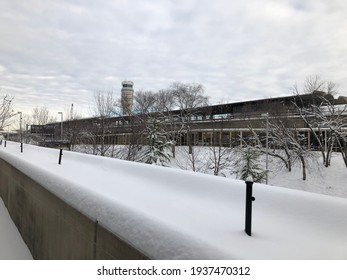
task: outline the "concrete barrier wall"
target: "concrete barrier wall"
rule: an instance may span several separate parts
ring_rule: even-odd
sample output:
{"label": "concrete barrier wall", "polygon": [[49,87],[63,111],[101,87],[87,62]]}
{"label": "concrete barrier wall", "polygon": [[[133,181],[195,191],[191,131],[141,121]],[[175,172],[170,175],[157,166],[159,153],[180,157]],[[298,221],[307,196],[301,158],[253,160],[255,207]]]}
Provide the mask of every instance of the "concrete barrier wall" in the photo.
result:
{"label": "concrete barrier wall", "polygon": [[0,194],[13,220],[32,254],[34,259],[147,259],[146,256],[110,232],[93,220],[79,212],[75,209],[28,177],[2,159],[0,159]]}

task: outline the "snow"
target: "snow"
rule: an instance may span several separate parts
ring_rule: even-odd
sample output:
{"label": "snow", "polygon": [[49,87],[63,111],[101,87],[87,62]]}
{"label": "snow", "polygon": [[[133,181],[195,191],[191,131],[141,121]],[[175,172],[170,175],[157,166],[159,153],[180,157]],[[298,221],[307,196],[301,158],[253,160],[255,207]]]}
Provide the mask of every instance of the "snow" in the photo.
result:
{"label": "snow", "polygon": [[[302,171],[300,163],[297,163],[292,166],[292,172],[288,172],[284,165],[279,159],[269,156],[269,185],[278,186],[293,189],[301,190],[333,196],[347,198],[347,187],[342,183],[347,181],[347,170],[340,153],[333,152],[331,166],[327,168],[323,166],[320,152],[315,152],[314,158],[308,160],[307,175],[307,181],[302,181]],[[212,161],[211,163],[212,153],[210,147],[194,147],[196,160],[195,167],[198,172],[209,174],[213,174]],[[176,159],[171,160],[171,167],[188,170],[192,170],[191,162],[189,160],[188,147],[178,147],[176,154]],[[230,178],[238,178],[239,174],[235,170],[235,165],[229,162],[226,164],[225,155],[223,161],[225,165],[220,171],[221,175]],[[264,171],[266,168],[266,164],[265,155],[261,155],[259,163]]]}
{"label": "snow", "polygon": [[[302,180],[302,174],[301,167],[295,165],[292,172],[286,172],[279,167],[280,166],[275,167],[276,161],[270,163],[270,167],[275,171],[270,173],[270,178],[269,180],[270,184],[290,188],[302,190],[340,197],[347,198],[347,185],[343,182],[347,182],[347,169],[340,154],[341,153],[333,153],[331,164],[328,168],[324,167],[320,158],[317,159],[319,163],[315,163],[309,168],[307,176],[309,178],[305,181]],[[319,152],[316,153],[320,155]]]}
{"label": "snow", "polygon": [[30,252],[28,248],[22,239],[20,234],[18,230],[12,221],[8,212],[1,198],[0,199],[0,260],[18,260],[33,259]]}
{"label": "snow", "polygon": [[125,161],[109,158],[64,151],[61,165],[58,165],[59,150],[26,145],[22,154],[18,143],[7,142],[7,147],[0,146],[0,157],[4,159],[73,206],[93,219],[97,219],[100,223],[150,257],[157,259],[347,259],[347,199],[255,183],[254,191],[252,238],[244,233],[245,202],[245,183],[235,179],[218,177],[170,168]]}

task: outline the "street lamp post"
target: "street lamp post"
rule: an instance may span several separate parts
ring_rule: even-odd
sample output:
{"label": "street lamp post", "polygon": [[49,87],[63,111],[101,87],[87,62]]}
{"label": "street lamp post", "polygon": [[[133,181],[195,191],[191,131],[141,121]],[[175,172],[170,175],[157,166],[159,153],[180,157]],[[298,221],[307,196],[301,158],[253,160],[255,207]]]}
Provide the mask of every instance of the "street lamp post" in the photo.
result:
{"label": "street lamp post", "polygon": [[16,113],[20,115],[20,142],[22,143],[23,142],[22,129],[22,112],[20,112]]}
{"label": "street lamp post", "polygon": [[268,136],[269,128],[269,114],[268,112],[266,113],[261,114],[262,117],[266,117],[266,184],[268,184],[268,142],[269,134]]}
{"label": "street lamp post", "polygon": [[61,140],[63,140],[63,112],[58,112],[58,114],[61,114]]}
{"label": "street lamp post", "polygon": [[23,140],[22,125],[22,112],[17,112],[15,115],[19,114],[20,118],[19,123],[20,121],[20,138],[21,148],[21,152],[23,152]]}

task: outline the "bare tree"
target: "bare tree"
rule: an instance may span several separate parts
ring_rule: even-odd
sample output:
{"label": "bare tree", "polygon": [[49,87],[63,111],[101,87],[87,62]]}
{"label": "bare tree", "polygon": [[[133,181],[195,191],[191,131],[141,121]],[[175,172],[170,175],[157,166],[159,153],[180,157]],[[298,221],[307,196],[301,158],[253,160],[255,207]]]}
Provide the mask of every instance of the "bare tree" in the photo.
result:
{"label": "bare tree", "polygon": [[199,108],[208,105],[208,97],[204,95],[204,90],[202,85],[193,83],[191,84],[187,84],[176,82],[171,85],[170,89],[175,101],[175,103],[179,110],[179,114],[180,121],[182,125],[179,129],[186,134],[187,138],[187,144],[189,148],[189,153],[191,154],[193,149],[193,145],[191,137],[191,133],[193,124],[192,120],[194,116],[201,112]]}
{"label": "bare tree", "polygon": [[[284,163],[289,172],[291,171],[292,167],[296,162],[300,162],[302,170],[302,176],[303,180],[306,180],[307,176],[308,163],[313,163],[314,155],[307,147],[307,138],[304,133],[302,133],[295,127],[295,123],[288,120],[285,124],[283,120],[277,119],[272,119],[269,123],[269,143],[272,149],[268,149],[268,155],[280,159]],[[264,155],[266,152],[263,143],[264,141],[261,140],[259,135],[254,129],[250,128],[253,134],[253,138],[256,142],[256,146]],[[246,146],[249,144],[245,143],[244,145]]]}
{"label": "bare tree", "polygon": [[302,179],[306,181],[307,175],[308,160],[311,156],[312,158],[312,153],[307,149],[305,144],[306,140],[304,135],[299,133],[299,131],[295,129],[287,131],[291,133],[287,133],[288,140],[290,144],[292,152],[293,152],[294,160],[299,160],[301,164],[302,170]]}
{"label": "bare tree", "polygon": [[[208,98],[204,94],[203,86],[199,84],[185,84],[178,82],[172,84],[168,90],[160,90],[157,94],[150,91],[138,91],[135,95],[135,103],[133,115],[137,116],[146,128],[146,121],[148,118],[144,116],[141,118],[142,115],[158,112],[166,116],[165,125],[168,136],[172,143],[172,152],[174,158],[175,156],[175,146],[176,140],[181,134],[185,134],[187,138],[187,143],[189,148],[189,152],[192,153],[192,145],[191,132],[193,124],[192,118],[200,112],[199,108],[208,104]],[[172,110],[175,108],[180,109],[176,115]]]}
{"label": "bare tree", "polygon": [[204,90],[202,85],[193,83],[191,84],[185,84],[180,82],[176,82],[171,85],[171,90],[176,102],[176,105],[182,110],[191,110],[199,107],[206,106],[208,103],[208,97],[204,95]]}
{"label": "bare tree", "polygon": [[55,121],[55,119],[51,114],[48,108],[44,106],[40,106],[42,107],[36,107],[33,109],[32,116],[32,124],[39,125],[44,125],[48,123],[51,123]]}
{"label": "bare tree", "polygon": [[22,120],[23,136],[24,142],[28,144],[29,143],[31,142],[32,138],[32,136],[29,130],[29,127],[32,123],[32,116],[31,114],[23,113],[22,116]]}
{"label": "bare tree", "polygon": [[100,155],[104,157],[106,153],[110,146],[105,144],[105,140],[106,134],[109,134],[112,126],[112,122],[110,121],[110,117],[114,115],[115,111],[116,100],[114,95],[113,90],[96,90],[94,93],[94,101],[95,105],[94,110],[94,114],[96,117],[93,123],[93,129],[92,133],[94,137],[93,142],[93,146],[94,154],[97,153],[98,146],[100,146]]}
{"label": "bare tree", "polygon": [[225,125],[225,118],[221,118],[216,126],[213,130],[213,138],[214,140],[208,148],[209,152],[209,158],[208,160],[209,164],[209,168],[213,170],[213,175],[217,176],[221,175],[225,177],[226,175],[224,171],[230,168],[232,164],[232,149],[228,146],[230,146],[230,138],[228,143],[223,143],[223,133]]}
{"label": "bare tree", "polygon": [[305,180],[307,179],[307,172],[308,164],[310,159],[314,158],[313,154],[308,148],[306,143],[307,139],[304,134],[299,131],[295,126],[291,127],[287,127],[282,124],[284,123],[278,122],[277,124],[271,123],[272,130],[271,131],[271,136],[275,143],[281,147],[284,151],[286,156],[286,161],[288,166],[288,170],[292,170],[291,169],[292,164],[298,161],[300,162],[302,171],[302,179]]}
{"label": "bare tree", "polygon": [[154,112],[156,111],[156,106],[155,106],[157,99],[157,95],[151,91],[137,91],[134,96],[134,102],[135,100],[134,108],[134,110],[133,108],[135,114],[144,114]]}
{"label": "bare tree", "polygon": [[[290,173],[292,169],[292,157],[291,144],[289,135],[293,132],[291,131],[293,126],[287,124],[285,125],[281,119],[276,119],[269,121],[269,134],[270,144],[273,148],[272,152],[270,152],[270,155],[281,159],[284,164]],[[277,148],[284,152],[284,155],[275,152]]]}
{"label": "bare tree", "polygon": [[[330,165],[333,149],[336,144],[338,146],[347,167],[347,157],[345,152],[346,148],[346,134],[344,129],[346,126],[346,118],[344,113],[347,109],[346,105],[342,106],[336,104],[336,100],[333,96],[337,94],[336,85],[331,82],[324,82],[317,76],[307,78],[304,84],[303,91],[299,90],[298,86],[294,85],[294,93],[296,97],[294,104],[302,119],[310,130],[316,141],[322,155],[323,163],[327,168]],[[312,102],[306,102],[303,98],[303,94],[312,94],[314,100],[309,100]]]}
{"label": "bare tree", "polygon": [[167,115],[168,113],[174,109],[175,103],[174,96],[172,95],[170,90],[159,90],[157,94],[156,93],[155,111],[158,112],[162,112]]}
{"label": "bare tree", "polygon": [[168,138],[171,142],[171,145],[172,157],[175,158],[176,152],[176,141],[179,135],[177,128],[177,126],[173,112],[172,112],[175,106],[175,100],[173,95],[171,91],[169,90],[159,90],[159,91],[156,95],[156,101],[155,105],[156,109],[157,112],[161,112],[165,117],[166,115],[166,129],[168,137]]}
{"label": "bare tree", "polygon": [[[269,147],[273,147],[267,151],[269,156],[277,158],[281,160],[290,173],[292,169],[292,154],[289,146],[290,146],[288,142],[288,138],[286,138],[286,130],[291,128],[284,127],[281,122],[277,123],[278,122],[269,122]],[[256,131],[250,126],[249,128],[252,133],[253,137],[252,139],[255,141],[256,145],[260,150],[262,154],[266,154],[266,148],[264,145],[265,137],[262,137],[258,131]],[[283,156],[282,150],[285,154]]]}
{"label": "bare tree", "polygon": [[326,128],[329,134],[328,151],[326,161],[326,166],[330,165],[331,157],[332,152],[335,145],[337,146],[341,154],[344,161],[346,168],[347,166],[347,152],[346,148],[347,138],[347,118],[345,114],[347,110],[347,105],[335,105],[334,100],[329,99],[324,96],[320,96],[322,101],[319,105],[312,105],[314,118],[315,119],[318,127],[322,128]]}
{"label": "bare tree", "polygon": [[217,176],[221,175],[225,177],[226,175],[223,171],[229,168],[231,164],[231,159],[230,161],[231,155],[231,148],[227,147],[223,147],[222,145],[214,145],[209,147],[210,152],[209,165],[212,170],[214,175]]}
{"label": "bare tree", "polygon": [[79,114],[79,112],[74,109],[73,104],[71,106],[64,109],[64,119],[65,117],[63,133],[64,131],[64,139],[67,139],[69,143],[69,147],[70,151],[75,149],[75,145],[82,141],[85,137],[86,135],[85,128],[85,124],[84,126],[81,122],[77,121],[82,118],[81,114]]}
{"label": "bare tree", "polygon": [[128,135],[128,143],[125,147],[125,157],[124,159],[131,161],[141,161],[141,160],[143,156],[143,145],[144,137],[146,129],[147,119],[146,114],[142,114],[144,115],[133,115],[129,118],[124,121],[127,123]]}
{"label": "bare tree", "polygon": [[0,103],[0,130],[1,130],[5,129],[3,128],[11,124],[10,121],[10,119],[13,115],[13,100],[14,98],[10,96],[6,93],[3,93],[1,90],[2,97]]}
{"label": "bare tree", "polygon": [[206,149],[203,147],[197,147],[193,149],[192,153],[189,153],[189,147],[185,146],[182,146],[178,149],[176,157],[173,161],[175,165],[182,169],[194,171],[193,172],[207,173],[208,169],[209,169],[207,164],[206,161]]}
{"label": "bare tree", "polygon": [[116,98],[115,98],[113,90],[107,90],[99,89],[101,90],[96,90],[94,93],[94,105],[95,103],[94,110],[94,115],[100,117],[106,117],[104,118],[110,117],[114,115],[116,102]]}

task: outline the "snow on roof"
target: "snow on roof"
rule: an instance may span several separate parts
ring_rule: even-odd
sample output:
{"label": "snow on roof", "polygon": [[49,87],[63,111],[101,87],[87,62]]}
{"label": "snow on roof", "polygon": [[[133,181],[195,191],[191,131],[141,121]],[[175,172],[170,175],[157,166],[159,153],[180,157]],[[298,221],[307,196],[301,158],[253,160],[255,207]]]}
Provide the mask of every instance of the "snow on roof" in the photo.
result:
{"label": "snow on roof", "polygon": [[208,175],[90,155],[64,151],[62,165],[57,165],[59,150],[25,145],[24,153],[20,153],[19,143],[7,142],[7,147],[0,146],[0,157],[14,166],[79,210],[94,219],[153,259],[347,259],[347,199],[258,184],[254,184],[254,190],[252,238],[244,233],[245,212],[245,183],[241,181]]}

